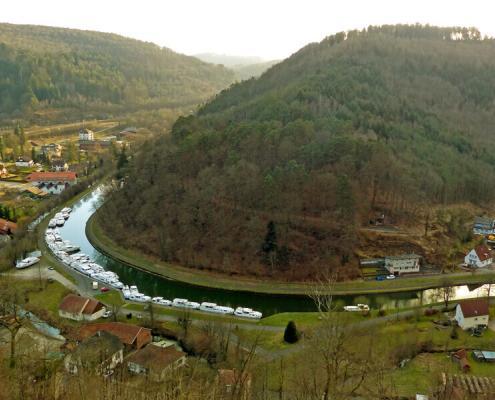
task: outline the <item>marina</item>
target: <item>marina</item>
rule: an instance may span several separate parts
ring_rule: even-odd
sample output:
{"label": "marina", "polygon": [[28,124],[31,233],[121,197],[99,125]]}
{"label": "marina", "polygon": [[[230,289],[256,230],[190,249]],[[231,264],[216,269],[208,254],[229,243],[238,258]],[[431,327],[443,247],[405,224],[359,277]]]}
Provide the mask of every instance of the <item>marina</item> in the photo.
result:
{"label": "marina", "polygon": [[[48,227],[45,232],[45,240],[49,248],[55,256],[66,266],[92,279],[93,281],[93,287],[98,287],[98,282],[109,286],[117,290],[121,290],[124,298],[131,301],[142,303],[147,303],[152,302],[158,305],[163,306],[196,310],[220,314],[229,314],[244,318],[255,319],[260,319],[263,314],[250,308],[237,307],[235,310],[233,308],[206,302],[201,303],[182,298],[176,298],[169,300],[159,296],[152,297],[140,292],[136,284],[126,285],[120,280],[119,275],[115,272],[108,270],[103,266],[94,261],[90,256],[80,252],[80,246],[75,245],[69,240],[64,239],[63,234],[58,229],[58,227],[63,227],[70,217],[72,210],[71,208],[64,208],[61,212],[57,213],[48,223]],[[39,261],[39,259],[34,257],[30,257],[18,263],[17,268],[25,268]]]}

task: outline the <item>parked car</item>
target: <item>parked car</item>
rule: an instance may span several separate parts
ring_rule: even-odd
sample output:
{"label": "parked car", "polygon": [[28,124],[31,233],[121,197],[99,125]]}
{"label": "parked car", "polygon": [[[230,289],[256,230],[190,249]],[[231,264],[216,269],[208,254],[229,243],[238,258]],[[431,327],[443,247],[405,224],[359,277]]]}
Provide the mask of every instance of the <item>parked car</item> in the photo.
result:
{"label": "parked car", "polygon": [[99,290],[102,292],[108,292],[110,289],[106,287],[103,287]]}
{"label": "parked car", "polygon": [[383,281],[387,278],[385,276],[381,275],[380,275],[376,277],[376,280],[379,281]]}
{"label": "parked car", "polygon": [[112,311],[110,310],[108,310],[104,312],[102,316],[104,318],[108,318],[112,316]]}
{"label": "parked car", "polygon": [[389,275],[388,276],[387,274],[386,279],[391,280],[395,279],[396,277],[395,275],[391,274]]}
{"label": "parked car", "polygon": [[54,267],[50,266],[49,265],[48,270],[54,270]]}

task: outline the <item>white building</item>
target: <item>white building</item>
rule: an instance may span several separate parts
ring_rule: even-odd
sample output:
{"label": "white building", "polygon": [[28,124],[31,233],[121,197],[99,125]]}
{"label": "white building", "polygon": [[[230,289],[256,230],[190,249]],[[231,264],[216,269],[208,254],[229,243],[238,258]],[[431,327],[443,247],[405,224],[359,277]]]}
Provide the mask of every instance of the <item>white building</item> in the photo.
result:
{"label": "white building", "polygon": [[480,326],[486,327],[488,325],[489,317],[489,307],[487,299],[474,299],[472,300],[467,300],[460,303],[456,306],[456,310],[455,319],[460,327],[464,330],[466,330]]}
{"label": "white building", "polygon": [[64,298],[59,306],[59,314],[61,317],[78,321],[92,321],[102,317],[105,310],[103,304],[95,300],[88,298],[72,294],[69,294]]}
{"label": "white building", "polygon": [[79,140],[82,141],[93,141],[94,139],[94,132],[88,129],[84,128],[79,131]]}
{"label": "white building", "polygon": [[405,254],[407,255],[393,256],[389,256],[385,257],[385,268],[391,273],[389,274],[399,275],[407,273],[419,272],[420,268],[420,260],[421,256],[414,254]]}
{"label": "white building", "polygon": [[466,265],[470,267],[481,268],[490,265],[493,261],[490,249],[485,245],[480,245],[470,251],[465,257],[464,261]]}
{"label": "white building", "polygon": [[15,165],[17,167],[25,168],[27,167],[31,167],[35,164],[34,163],[32,160],[28,160],[21,157],[20,157],[16,160]]}
{"label": "white building", "polygon": [[67,172],[39,172],[31,173],[26,179],[38,188],[49,194],[60,194],[64,190],[69,187],[77,183],[77,174],[74,172],[65,171]]}

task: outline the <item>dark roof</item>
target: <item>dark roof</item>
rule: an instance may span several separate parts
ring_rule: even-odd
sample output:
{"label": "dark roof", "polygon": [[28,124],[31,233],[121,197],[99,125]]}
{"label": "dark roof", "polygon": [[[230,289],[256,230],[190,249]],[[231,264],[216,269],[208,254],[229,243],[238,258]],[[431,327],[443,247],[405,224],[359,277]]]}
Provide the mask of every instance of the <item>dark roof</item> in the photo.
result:
{"label": "dark roof", "polygon": [[485,245],[479,245],[474,249],[480,261],[485,261],[491,258],[491,250]]}
{"label": "dark roof", "polygon": [[68,294],[62,301],[60,305],[59,304],[59,309],[65,312],[76,314],[82,313],[80,314],[90,315],[99,310],[104,306],[101,303],[93,299],[88,298],[72,294]]}
{"label": "dark roof", "polygon": [[148,369],[163,369],[169,366],[186,355],[184,352],[176,350],[173,346],[170,346],[165,348],[150,344],[145,347],[133,353],[127,359],[128,362],[132,362]]}
{"label": "dark roof", "polygon": [[128,324],[117,322],[108,322],[104,323],[98,323],[86,325],[82,327],[79,332],[79,337],[84,339],[93,335],[99,331],[105,331],[110,333],[118,337],[123,344],[131,345],[135,342],[139,335],[148,336],[151,340],[151,330],[135,325]]}
{"label": "dark roof", "polygon": [[475,299],[471,300],[467,300],[458,304],[461,308],[463,316],[466,318],[468,318],[480,316],[484,316],[489,314],[489,309],[488,300],[484,299]]}
{"label": "dark roof", "polygon": [[105,331],[100,331],[91,337],[85,340],[74,350],[73,354],[83,362],[92,363],[100,363],[114,354],[123,349],[123,345],[119,339],[119,338]]}

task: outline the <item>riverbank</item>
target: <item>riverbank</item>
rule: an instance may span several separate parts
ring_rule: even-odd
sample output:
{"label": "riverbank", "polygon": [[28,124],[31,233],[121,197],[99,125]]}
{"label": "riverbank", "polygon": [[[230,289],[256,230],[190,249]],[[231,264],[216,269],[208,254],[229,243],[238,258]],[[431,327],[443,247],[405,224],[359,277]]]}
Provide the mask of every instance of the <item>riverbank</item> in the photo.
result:
{"label": "riverbank", "polygon": [[266,294],[283,295],[306,296],[313,294],[317,290],[328,295],[356,295],[379,294],[405,292],[439,288],[447,285],[477,285],[495,281],[495,270],[482,270],[474,272],[461,272],[450,274],[443,274],[404,278],[382,281],[354,281],[333,283],[327,287],[320,284],[287,282],[280,282],[268,280],[251,279],[237,276],[228,276],[156,261],[148,258],[142,254],[121,247],[106,236],[97,222],[98,212],[91,216],[86,225],[86,235],[90,243],[100,252],[128,266],[168,279],[180,281],[192,285],[225,290]]}

